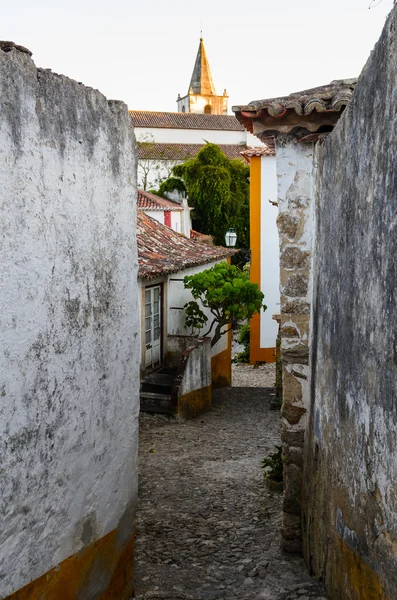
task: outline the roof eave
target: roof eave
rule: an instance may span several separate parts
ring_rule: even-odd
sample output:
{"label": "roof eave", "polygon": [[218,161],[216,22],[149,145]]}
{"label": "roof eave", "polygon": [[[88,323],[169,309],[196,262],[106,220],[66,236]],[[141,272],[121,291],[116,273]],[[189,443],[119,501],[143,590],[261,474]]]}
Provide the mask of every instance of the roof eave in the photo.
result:
{"label": "roof eave", "polygon": [[[190,268],[203,265],[212,263],[230,257],[240,251],[237,249],[228,249],[227,252],[220,254],[222,255],[211,257],[206,257],[205,259],[194,261],[188,261],[184,264],[176,265],[173,267],[166,267],[163,269],[158,269],[155,271],[148,273],[143,273],[138,271],[138,279],[151,279],[172,274],[183,271]],[[139,257],[138,259],[138,265],[139,263]]]}
{"label": "roof eave", "polygon": [[342,114],[343,110],[329,110],[321,112],[314,111],[309,115],[299,115],[292,109],[287,109],[278,117],[271,116],[266,110],[254,111],[235,111],[236,117],[246,130],[258,137],[261,141],[265,141],[264,138],[282,133],[289,133],[296,129],[304,129],[311,133],[317,132],[321,127],[334,127]]}

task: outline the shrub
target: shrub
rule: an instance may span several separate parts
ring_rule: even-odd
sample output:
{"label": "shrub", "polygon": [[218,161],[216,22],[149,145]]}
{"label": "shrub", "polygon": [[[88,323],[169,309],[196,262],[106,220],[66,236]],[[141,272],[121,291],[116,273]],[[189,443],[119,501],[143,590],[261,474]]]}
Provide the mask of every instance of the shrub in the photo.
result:
{"label": "shrub", "polygon": [[250,357],[250,324],[248,323],[243,325],[240,329],[239,335],[237,340],[239,344],[243,345],[244,349],[238,353],[236,358],[237,362],[244,363],[249,363]]}

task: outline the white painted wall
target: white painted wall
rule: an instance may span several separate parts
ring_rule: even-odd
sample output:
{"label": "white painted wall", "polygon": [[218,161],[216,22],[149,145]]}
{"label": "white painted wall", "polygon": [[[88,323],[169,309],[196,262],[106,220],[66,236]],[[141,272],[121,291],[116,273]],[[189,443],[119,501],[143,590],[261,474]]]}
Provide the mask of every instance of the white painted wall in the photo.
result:
{"label": "white painted wall", "polygon": [[2,229],[0,317],[0,445],[1,467],[0,596],[5,597],[43,574],[87,544],[115,529],[128,508],[134,510],[137,494],[137,462],[139,391],[139,355],[140,337],[137,286],[137,257],[135,231],[136,164],[134,136],[126,105],[108,101],[99,92],[48,71],[38,71],[29,56],[14,50],[0,53],[0,179],[0,220]]}
{"label": "white painted wall", "polygon": [[163,210],[159,210],[153,211],[146,210],[143,212],[149,216],[157,221],[162,224],[164,224],[164,212]]}
{"label": "white painted wall", "polygon": [[188,113],[190,112],[189,99],[189,95],[188,95],[181,98],[177,99],[177,111],[180,112],[184,112]]}
{"label": "white painted wall", "polygon": [[[190,349],[187,362],[181,383],[179,389],[179,397],[192,392],[198,390],[211,386],[211,353],[210,340],[197,340],[193,345],[190,341]],[[173,341],[171,338],[170,342],[172,345]]]}
{"label": "white painted wall", "polygon": [[277,187],[276,156],[262,156],[261,161],[261,212],[260,269],[261,290],[265,295],[264,301],[268,309],[260,312],[260,348],[271,348],[275,347],[278,330],[278,323],[272,319],[272,315],[280,312],[280,294],[279,239],[276,221],[278,213],[277,207],[272,205],[268,200],[277,201]]}
{"label": "white painted wall", "polygon": [[[244,146],[253,147],[259,147],[264,145],[257,137],[246,131],[193,130],[191,129],[182,129],[137,127],[135,130],[137,141],[167,143],[204,144],[206,141],[217,144],[241,144],[244,151]],[[146,171],[149,170],[147,177],[147,189],[158,189],[161,182],[168,178],[171,174],[172,168],[177,164],[184,162],[173,159],[168,161],[166,160],[153,160],[145,159],[139,162],[142,162]],[[142,165],[138,164],[138,187],[144,188],[144,172]]]}
{"label": "white painted wall", "polygon": [[183,230],[184,222],[183,217],[183,211],[171,211],[171,228],[175,231],[179,233],[185,233]]}
{"label": "white painted wall", "polygon": [[146,190],[158,190],[161,183],[171,176],[172,167],[184,161],[169,160],[171,161],[163,160],[152,160],[146,159],[143,161],[144,169],[142,168],[142,164],[138,164],[138,186],[140,189],[144,189],[144,173],[147,172],[147,179]]}
{"label": "white painted wall", "polygon": [[[190,290],[184,288],[183,278],[188,275],[192,275],[212,267],[220,261],[216,261],[211,263],[187,269],[181,272],[169,276],[167,288],[168,292],[168,335],[191,335],[191,330],[185,328],[185,314],[183,308],[185,304],[193,299]],[[227,349],[228,343],[227,333],[218,341],[212,349],[211,355],[214,356]],[[208,309],[203,308],[203,312],[209,317],[208,325],[199,332],[203,335],[209,327],[212,321],[212,316]]]}
{"label": "white painted wall", "polygon": [[[200,130],[198,129],[185,129],[136,127],[135,130],[138,141],[145,141],[150,138],[159,143],[170,143],[203,144],[207,141],[217,144],[246,144],[247,136],[245,131]],[[251,136],[256,140],[254,144],[256,146],[260,145],[259,140]]]}

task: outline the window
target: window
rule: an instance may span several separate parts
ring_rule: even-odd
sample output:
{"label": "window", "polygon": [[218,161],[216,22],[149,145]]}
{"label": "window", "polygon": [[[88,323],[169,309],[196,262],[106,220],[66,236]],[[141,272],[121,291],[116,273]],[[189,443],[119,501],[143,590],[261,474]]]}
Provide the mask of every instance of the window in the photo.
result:
{"label": "window", "polygon": [[206,105],[204,109],[204,114],[212,114],[212,106],[210,105]]}

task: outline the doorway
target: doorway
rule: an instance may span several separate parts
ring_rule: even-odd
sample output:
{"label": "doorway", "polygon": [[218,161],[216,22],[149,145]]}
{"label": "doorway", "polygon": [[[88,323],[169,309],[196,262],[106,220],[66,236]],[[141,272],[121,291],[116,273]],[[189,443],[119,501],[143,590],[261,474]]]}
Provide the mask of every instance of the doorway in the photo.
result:
{"label": "doorway", "polygon": [[157,285],[145,288],[145,368],[150,369],[159,366],[162,362],[162,313],[161,309],[162,303],[162,285]]}

